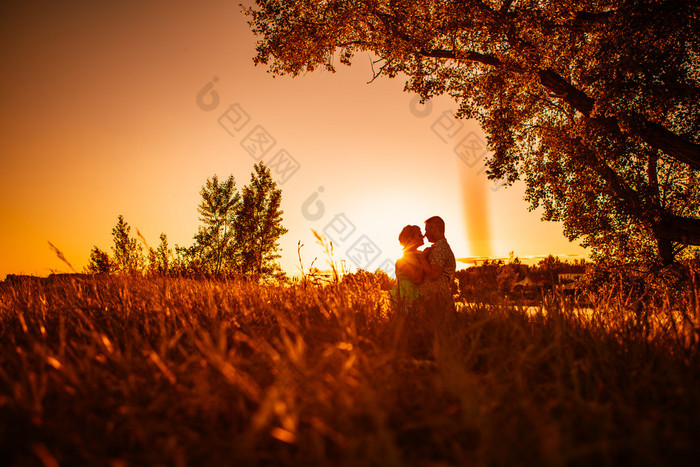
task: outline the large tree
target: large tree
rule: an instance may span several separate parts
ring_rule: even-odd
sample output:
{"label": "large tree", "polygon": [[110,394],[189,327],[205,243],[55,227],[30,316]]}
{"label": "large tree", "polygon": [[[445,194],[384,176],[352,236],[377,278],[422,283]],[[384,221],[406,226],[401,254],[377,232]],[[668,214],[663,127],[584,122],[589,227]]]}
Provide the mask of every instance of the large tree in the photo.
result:
{"label": "large tree", "polygon": [[251,175],[250,183],[242,189],[242,201],[236,217],[235,225],[236,233],[236,249],[240,256],[240,268],[243,275],[249,279],[258,280],[265,277],[282,275],[277,260],[280,256],[278,252],[279,248],[279,238],[289,230],[282,226],[281,192],[271,175],[270,169],[261,162],[254,165],[254,169]]}
{"label": "large tree", "polygon": [[570,239],[580,239],[597,254],[622,257],[650,255],[667,264],[684,245],[700,245],[700,145],[697,138],[700,127],[700,3],[695,0],[633,0],[617,2],[606,0],[360,0],[356,1],[288,0],[259,0],[247,11],[253,31],[259,36],[255,63],[268,65],[272,73],[296,75],[319,68],[334,71],[334,56],[349,65],[355,52],[370,51],[377,59],[378,75],[407,75],[406,90],[427,99],[446,92],[459,104],[458,117],[479,119],[493,153],[487,162],[490,176],[510,183],[524,179],[531,208],[543,206],[545,219],[563,221],[565,233]]}

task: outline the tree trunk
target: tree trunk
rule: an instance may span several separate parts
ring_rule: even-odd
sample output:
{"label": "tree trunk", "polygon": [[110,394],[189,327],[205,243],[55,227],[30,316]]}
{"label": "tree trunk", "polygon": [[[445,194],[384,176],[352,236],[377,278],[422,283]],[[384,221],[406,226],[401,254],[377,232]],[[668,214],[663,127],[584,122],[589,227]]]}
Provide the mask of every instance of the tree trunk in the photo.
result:
{"label": "tree trunk", "polygon": [[673,242],[665,238],[657,238],[658,258],[664,266],[669,265],[674,262],[673,247]]}

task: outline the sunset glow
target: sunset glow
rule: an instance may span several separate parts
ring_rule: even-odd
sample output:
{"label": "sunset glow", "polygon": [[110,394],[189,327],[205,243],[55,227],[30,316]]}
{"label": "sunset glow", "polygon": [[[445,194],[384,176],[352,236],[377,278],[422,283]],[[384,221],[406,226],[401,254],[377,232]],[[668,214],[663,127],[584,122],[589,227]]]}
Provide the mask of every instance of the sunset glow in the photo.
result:
{"label": "sunset glow", "polygon": [[[456,256],[522,256],[546,254],[586,256],[586,251],[564,238],[559,224],[541,222],[539,212],[528,212],[520,184],[506,189],[487,179],[483,169],[486,137],[475,122],[453,120],[454,103],[447,97],[422,105],[403,90],[403,79],[372,79],[370,57],[357,56],[351,69],[339,65],[339,73],[314,73],[296,78],[274,78],[252,62],[255,40],[237,3],[218,1],[200,5],[187,2],[115,3],[18,3],[2,6],[2,49],[6,64],[2,77],[2,169],[0,173],[0,280],[7,274],[47,274],[71,269],[50,250],[48,241],[60,249],[76,270],[83,270],[93,245],[110,252],[112,228],[120,214],[154,247],[163,231],[172,245],[190,246],[198,224],[196,206],[206,177],[234,175],[239,188],[248,183],[253,164],[260,160],[271,166],[283,193],[284,225],[290,230],[282,239],[282,268],[292,275],[298,271],[297,244],[301,240],[304,266],[322,254],[310,229],[314,229],[333,240],[338,257],[354,267],[390,269],[400,250],[396,236],[405,224],[421,225],[429,216],[440,215],[447,223],[446,235]],[[263,132],[275,142],[262,150],[251,151],[250,138]]]}

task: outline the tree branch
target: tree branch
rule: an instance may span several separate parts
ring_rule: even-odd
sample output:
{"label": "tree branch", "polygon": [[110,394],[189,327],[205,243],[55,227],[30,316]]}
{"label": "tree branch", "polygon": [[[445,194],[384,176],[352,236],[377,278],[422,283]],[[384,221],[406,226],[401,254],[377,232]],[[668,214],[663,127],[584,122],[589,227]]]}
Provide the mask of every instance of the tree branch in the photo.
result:
{"label": "tree branch", "polygon": [[650,206],[639,194],[636,190],[629,186],[629,184],[599,156],[591,150],[593,170],[607,183],[615,198],[619,203],[618,208],[622,211],[627,213],[638,220],[648,228],[653,225],[659,219],[660,215],[656,206]]}
{"label": "tree branch", "polygon": [[[378,59],[380,60],[371,60],[371,65],[373,76],[373,78],[366,84],[370,84],[373,82],[381,75],[385,68],[386,67],[391,64],[391,61],[387,60],[383,58]],[[375,71],[374,66],[377,62],[378,63],[382,61],[386,61],[379,69],[379,71]]]}
{"label": "tree branch", "polygon": [[564,100],[581,113],[588,117],[593,109],[594,104],[594,100],[581,91],[577,89],[558,74],[550,69],[538,71],[541,83],[555,96]]}
{"label": "tree branch", "polygon": [[700,245],[700,219],[678,216],[668,215],[657,226],[656,232],[659,237],[687,245]]}
{"label": "tree branch", "polygon": [[[635,115],[636,124],[632,126],[631,132],[652,147],[658,149],[680,161],[688,165],[695,170],[700,170],[700,144],[691,142],[669,130],[660,124],[652,122],[641,115]],[[595,101],[584,92],[578,89],[550,68],[538,72],[541,84],[557,97],[562,99],[594,123],[617,136],[624,136],[618,117],[606,118],[591,117],[591,113],[594,107]],[[434,49],[427,51],[423,50],[418,52],[423,56],[435,58],[473,61],[496,67],[502,67],[503,63],[497,56],[470,51],[457,53],[453,50]]]}
{"label": "tree branch", "polygon": [[499,11],[499,12],[504,13],[506,13],[512,5],[512,4],[514,0],[505,0]]}
{"label": "tree branch", "polygon": [[639,118],[640,123],[636,133],[641,139],[651,146],[660,149],[676,159],[685,163],[696,170],[700,170],[700,144],[690,142],[658,124],[645,119]]}
{"label": "tree branch", "polygon": [[[660,150],[695,169],[700,171],[700,144],[690,142],[660,125],[651,121],[640,115],[635,115],[637,124],[631,128],[633,133],[652,147]],[[616,135],[623,135],[618,118],[601,118],[589,117],[594,105],[594,100],[568,82],[552,70],[548,69],[539,72],[540,80],[545,87],[591,120]]]}
{"label": "tree branch", "polygon": [[576,29],[582,29],[587,26],[593,25],[612,17],[616,10],[607,10],[609,11],[596,12],[594,13],[582,11],[577,12],[572,21],[572,27]]}
{"label": "tree branch", "polygon": [[493,55],[489,55],[471,51],[457,53],[452,50],[434,49],[427,51],[423,50],[419,51],[420,55],[425,57],[434,58],[458,60],[476,61],[488,65],[497,67],[503,65],[500,59]]}

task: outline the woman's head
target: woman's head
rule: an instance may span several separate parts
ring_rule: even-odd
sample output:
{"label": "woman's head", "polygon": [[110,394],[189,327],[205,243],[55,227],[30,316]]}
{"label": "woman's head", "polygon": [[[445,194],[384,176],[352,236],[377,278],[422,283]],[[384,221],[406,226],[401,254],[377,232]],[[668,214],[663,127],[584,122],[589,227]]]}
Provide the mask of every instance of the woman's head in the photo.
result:
{"label": "woman's head", "polygon": [[419,246],[423,244],[423,236],[420,227],[416,225],[406,225],[402,230],[398,238],[400,244],[405,248],[407,248],[415,246]]}

